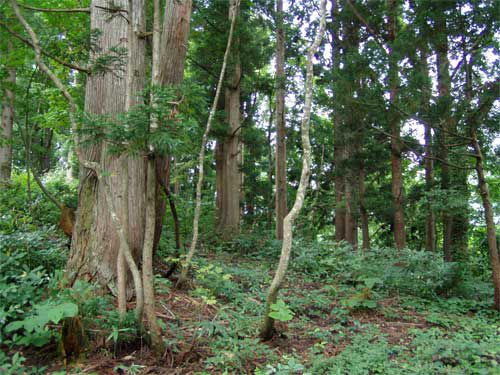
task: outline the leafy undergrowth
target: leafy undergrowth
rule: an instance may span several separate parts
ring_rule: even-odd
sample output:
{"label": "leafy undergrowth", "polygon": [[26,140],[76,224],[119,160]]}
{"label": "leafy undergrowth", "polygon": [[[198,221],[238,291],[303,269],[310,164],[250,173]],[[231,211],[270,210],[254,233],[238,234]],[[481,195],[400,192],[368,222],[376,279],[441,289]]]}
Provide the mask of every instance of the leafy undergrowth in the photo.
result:
{"label": "leafy undergrowth", "polygon": [[[277,332],[273,340],[264,343],[256,338],[264,307],[263,301],[277,259],[278,245],[271,241],[253,253],[240,243],[236,248],[219,248],[197,259],[193,274],[195,280],[190,291],[176,291],[169,280],[157,277],[157,313],[162,325],[168,349],[162,360],[156,362],[131,325],[119,324],[110,298],[100,297],[92,293],[92,286],[82,283],[76,289],[66,289],[64,298],[47,295],[30,312],[20,313],[10,320],[28,322],[36,318],[37,309],[70,304],[76,305],[84,323],[88,340],[85,352],[67,364],[70,374],[245,374],[493,374],[500,373],[500,315],[492,309],[491,290],[486,281],[467,273],[464,265],[446,264],[433,254],[408,251],[398,253],[390,249],[374,250],[365,254],[352,252],[349,248],[326,243],[296,243],[292,266],[278,303],[274,308]],[[42,347],[16,345],[10,331],[2,333],[4,355],[0,354],[2,373],[65,373],[64,362],[56,350],[58,321],[54,321],[40,328],[54,333]]]}

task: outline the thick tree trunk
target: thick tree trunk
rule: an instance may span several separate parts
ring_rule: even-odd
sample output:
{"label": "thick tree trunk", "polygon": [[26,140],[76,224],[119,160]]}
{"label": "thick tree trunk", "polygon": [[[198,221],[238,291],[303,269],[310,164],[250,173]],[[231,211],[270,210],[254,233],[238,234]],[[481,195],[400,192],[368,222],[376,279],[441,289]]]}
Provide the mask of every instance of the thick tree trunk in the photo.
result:
{"label": "thick tree trunk", "polygon": [[1,125],[0,123],[2,143],[0,143],[0,184],[6,183],[10,182],[12,165],[12,145],[11,145],[14,116],[14,103],[15,95],[14,86],[16,83],[16,70],[12,68],[7,68],[7,77],[3,80],[6,86],[2,95],[0,111],[1,111]]}
{"label": "thick tree trunk", "polygon": [[[91,171],[82,168],[80,178],[79,201],[69,259],[67,267],[71,280],[79,278],[95,281],[115,291],[117,271],[117,258],[120,244],[117,232],[111,218],[105,195],[106,190]],[[142,252],[145,220],[145,195],[146,165],[144,159],[109,155],[105,145],[97,144],[82,150],[87,160],[99,163],[103,170],[111,174],[104,178],[110,190],[109,195],[124,226],[130,249],[137,262]],[[134,88],[127,93],[127,80],[125,74],[129,68],[125,61],[124,70],[91,75],[87,79],[85,103],[85,111],[90,114],[103,115],[115,115],[125,111],[128,99],[132,105],[143,83],[144,56],[140,51],[142,42],[135,40],[130,44],[137,47],[129,51],[129,57],[135,66],[130,68],[136,80],[129,85]],[[128,7],[127,0],[93,0],[91,6],[91,29],[97,29],[101,31],[93,57],[106,53],[113,47],[127,48],[128,32],[127,18],[123,16]],[[107,9],[117,7],[124,10],[111,16]],[[129,284],[127,295],[131,297],[132,291]]]}
{"label": "thick tree trunk", "polygon": [[[229,240],[239,232],[240,210],[240,181],[241,179],[239,162],[240,122],[241,63],[239,58],[238,43],[236,38],[235,45],[232,55],[233,64],[231,68],[231,74],[228,85],[225,90],[225,109],[227,117],[227,135],[222,139],[217,141],[217,160],[218,165],[215,172],[219,172],[217,188],[218,211],[217,214],[217,232],[219,232],[224,240]],[[231,10],[237,0],[231,0],[229,6]]]}
{"label": "thick tree trunk", "polygon": [[277,135],[276,144],[276,235],[277,239],[283,239],[283,220],[287,213],[287,198],[286,175],[286,140],[285,117],[285,46],[285,41],[283,20],[284,16],[283,11],[283,0],[277,0],[276,3],[276,131]]}
{"label": "thick tree trunk", "polygon": [[[402,159],[400,132],[400,121],[399,116],[395,109],[391,108],[389,114],[389,123],[391,135],[391,162],[392,184],[393,206],[394,214],[393,218],[394,224],[394,235],[395,245],[397,249],[403,249],[406,245],[406,239],[403,200],[404,199],[403,192]],[[389,40],[391,44],[390,49],[389,63],[388,82],[390,93],[390,102],[395,105],[398,100],[398,88],[399,84],[398,71],[398,60],[393,50],[393,46],[396,36],[396,26],[398,14],[396,0],[388,0],[388,12],[389,16],[388,25]]]}

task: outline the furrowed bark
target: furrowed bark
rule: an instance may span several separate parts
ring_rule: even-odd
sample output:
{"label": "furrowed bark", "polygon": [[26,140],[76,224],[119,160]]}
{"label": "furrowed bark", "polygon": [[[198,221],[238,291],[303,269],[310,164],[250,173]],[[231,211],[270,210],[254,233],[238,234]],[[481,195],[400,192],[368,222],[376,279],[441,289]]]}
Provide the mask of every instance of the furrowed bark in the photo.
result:
{"label": "furrowed bark", "polygon": [[[79,199],[74,232],[67,268],[71,280],[82,279],[95,281],[117,295],[117,270],[120,241],[109,213],[104,192],[105,188],[90,170],[81,169]],[[91,75],[87,78],[85,101],[85,112],[96,116],[105,115],[113,118],[122,113],[135,102],[144,82],[138,78],[142,76],[140,47],[134,40],[128,49],[128,21],[122,17],[110,17],[110,13],[106,10],[112,3],[126,10],[128,4],[126,0],[92,0],[91,28],[101,30],[101,35],[96,42],[99,48],[93,52],[92,59],[106,55],[112,47],[127,48],[127,55],[123,70],[106,71],[101,74]],[[105,177],[118,215],[122,221],[130,250],[136,262],[140,260],[143,244],[145,217],[145,196],[146,164],[144,158],[135,158],[128,155],[117,155],[109,154],[107,144],[100,142],[86,146],[82,151],[86,159],[100,164],[102,169],[109,172]],[[134,288],[131,275],[127,270],[127,299],[133,298]],[[128,82],[127,74],[137,74],[136,78]],[[129,59],[132,63],[129,69]]]}
{"label": "furrowed bark", "polygon": [[[241,115],[240,110],[241,79],[242,75],[239,48],[239,39],[235,38],[233,43],[231,75],[225,89],[224,107],[227,117],[227,133],[218,140],[216,144],[217,154],[216,165],[217,183],[216,187],[217,193],[217,223],[216,230],[222,236],[223,240],[230,240],[239,232],[241,187],[240,152]],[[239,0],[230,0],[229,5],[229,19],[231,19],[233,10],[238,8],[236,6]]]}
{"label": "furrowed bark", "polygon": [[325,28],[326,14],[326,0],[321,0],[321,16],[319,28],[313,42],[308,51],[306,67],[305,96],[303,115],[301,125],[301,136],[303,151],[303,161],[301,175],[296,197],[293,207],[284,219],[284,235],[279,263],[274,277],[267,294],[266,303],[265,314],[260,331],[260,337],[264,340],[272,339],[274,328],[274,319],[270,317],[271,307],[276,301],[278,293],[284,279],[287,270],[291,252],[293,233],[292,228],[295,220],[299,214],[303,205],[309,181],[311,161],[311,148],[309,134],[309,130],[313,93],[314,78],[313,71],[313,58],[321,42]]}
{"label": "furrowed bark", "polygon": [[231,24],[221,70],[218,82],[214,99],[203,136],[198,159],[198,168],[199,174],[196,189],[195,212],[193,222],[193,235],[189,250],[186,257],[181,273],[177,283],[177,287],[181,287],[187,282],[190,264],[195,253],[199,234],[199,220],[201,213],[201,199],[204,174],[204,168],[205,150],[212,124],[223,83],[228,59],[231,48],[236,21],[239,5],[239,0],[238,0],[233,3],[233,7],[231,17]]}
{"label": "furrowed bark", "polygon": [[139,271],[130,251],[122,224],[117,214],[110,192],[103,175],[104,172],[99,163],[87,160],[79,147],[79,138],[77,134],[78,127],[76,118],[77,106],[72,96],[59,79],[42,60],[41,55],[41,51],[38,38],[31,27],[23,17],[15,0],[11,0],[12,7],[18,19],[30,36],[34,47],[36,60],[39,67],[50,79],[61,92],[69,104],[69,113],[70,121],[78,158],[81,164],[86,168],[94,172],[98,180],[105,186],[104,191],[111,218],[114,224],[119,237],[121,246],[123,246],[125,259],[132,273],[136,290],[137,300],[136,316],[139,323],[142,319],[142,310],[138,309],[142,306],[142,288]]}

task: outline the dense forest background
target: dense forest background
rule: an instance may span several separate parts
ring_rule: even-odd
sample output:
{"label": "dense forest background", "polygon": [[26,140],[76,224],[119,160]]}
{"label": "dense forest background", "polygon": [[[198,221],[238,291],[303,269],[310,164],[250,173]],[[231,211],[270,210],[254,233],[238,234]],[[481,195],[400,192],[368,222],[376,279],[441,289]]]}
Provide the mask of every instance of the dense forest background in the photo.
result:
{"label": "dense forest background", "polygon": [[498,1],[484,0],[8,0],[0,1],[0,373],[12,374],[83,373],[276,374],[500,374],[500,264],[498,246],[500,187]]}

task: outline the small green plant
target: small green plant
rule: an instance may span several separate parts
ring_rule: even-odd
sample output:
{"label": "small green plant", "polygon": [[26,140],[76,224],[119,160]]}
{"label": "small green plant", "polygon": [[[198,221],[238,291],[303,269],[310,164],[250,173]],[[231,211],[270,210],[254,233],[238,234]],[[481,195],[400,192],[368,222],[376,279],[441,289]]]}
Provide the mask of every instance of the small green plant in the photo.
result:
{"label": "small green plant", "polygon": [[[75,303],[67,302],[56,304],[50,300],[48,303],[42,303],[38,305],[33,309],[33,313],[29,315],[23,320],[15,321],[8,324],[5,329],[7,333],[14,333],[12,340],[16,345],[34,345],[39,347],[48,343],[53,336],[57,334],[55,330],[50,330],[49,323],[57,324],[64,318],[75,317],[78,313],[78,307]],[[17,335],[15,332],[21,330],[22,336]]]}
{"label": "small green plant", "polygon": [[289,321],[293,319],[294,315],[293,311],[289,308],[283,300],[279,300],[275,303],[271,305],[271,311],[269,312],[269,316],[274,319],[276,320],[286,322],[284,321]]}

